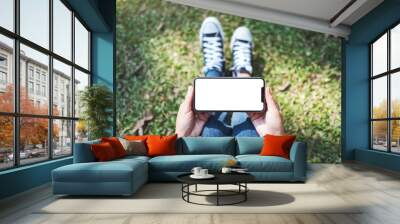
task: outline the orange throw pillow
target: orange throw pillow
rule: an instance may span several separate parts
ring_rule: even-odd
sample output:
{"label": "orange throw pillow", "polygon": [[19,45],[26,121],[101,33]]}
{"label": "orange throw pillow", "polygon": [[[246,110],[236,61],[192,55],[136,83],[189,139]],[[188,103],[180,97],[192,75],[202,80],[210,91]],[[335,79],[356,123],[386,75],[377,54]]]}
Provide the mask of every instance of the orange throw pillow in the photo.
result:
{"label": "orange throw pillow", "polygon": [[118,138],[114,137],[103,137],[101,140],[101,142],[109,142],[112,147],[114,151],[117,158],[125,157],[126,155],[126,151],[123,146],[121,142],[120,142]]}
{"label": "orange throw pillow", "polygon": [[107,142],[103,142],[98,144],[93,144],[91,145],[91,149],[97,161],[103,162],[104,161],[108,161],[116,159],[117,157],[115,154],[115,152],[111,144]]}
{"label": "orange throw pillow", "polygon": [[148,136],[147,141],[148,152],[148,156],[152,157],[166,155],[175,155],[176,153],[176,146],[177,134],[170,136],[162,136],[152,135]]}
{"label": "orange throw pillow", "polygon": [[292,145],[296,138],[296,136],[287,135],[281,136],[277,136],[268,134],[264,136],[264,142],[263,147],[260,153],[260,155],[265,156],[279,156],[288,159],[290,158],[290,150]]}
{"label": "orange throw pillow", "polygon": [[123,137],[127,140],[132,141],[136,141],[138,140],[143,141],[147,141],[145,140],[149,137],[146,135],[142,136],[126,135]]}

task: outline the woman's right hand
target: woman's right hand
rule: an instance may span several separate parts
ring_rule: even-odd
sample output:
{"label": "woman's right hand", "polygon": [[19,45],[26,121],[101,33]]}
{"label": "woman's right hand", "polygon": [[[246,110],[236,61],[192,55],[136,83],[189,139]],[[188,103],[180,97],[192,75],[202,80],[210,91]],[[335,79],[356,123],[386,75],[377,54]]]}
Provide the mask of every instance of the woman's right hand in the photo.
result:
{"label": "woman's right hand", "polygon": [[178,137],[193,136],[199,136],[203,128],[209,117],[209,113],[197,113],[193,111],[193,107],[194,89],[192,86],[189,86],[184,100],[180,105],[176,120],[176,133]]}

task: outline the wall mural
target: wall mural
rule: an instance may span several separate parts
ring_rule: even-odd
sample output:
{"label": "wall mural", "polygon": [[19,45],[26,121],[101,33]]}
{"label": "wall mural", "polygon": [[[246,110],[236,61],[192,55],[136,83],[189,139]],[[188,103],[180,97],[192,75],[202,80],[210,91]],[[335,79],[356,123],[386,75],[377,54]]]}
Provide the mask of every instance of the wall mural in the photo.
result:
{"label": "wall mural", "polygon": [[309,150],[309,162],[325,162],[330,163],[340,161],[341,91],[341,39],[327,35],[230,15],[175,4],[159,0],[133,1],[117,0],[117,131],[119,135],[128,134],[175,134],[175,123],[179,107],[187,92],[188,86],[193,83],[194,78],[202,76],[204,63],[199,38],[199,29],[204,19],[210,16],[216,17],[221,23],[225,34],[224,54],[226,61],[226,76],[232,76],[229,72],[233,60],[229,43],[231,36],[237,27],[245,26],[251,31],[254,45],[253,51],[252,76],[264,78],[281,110],[286,133],[296,135],[298,140],[307,142]]}

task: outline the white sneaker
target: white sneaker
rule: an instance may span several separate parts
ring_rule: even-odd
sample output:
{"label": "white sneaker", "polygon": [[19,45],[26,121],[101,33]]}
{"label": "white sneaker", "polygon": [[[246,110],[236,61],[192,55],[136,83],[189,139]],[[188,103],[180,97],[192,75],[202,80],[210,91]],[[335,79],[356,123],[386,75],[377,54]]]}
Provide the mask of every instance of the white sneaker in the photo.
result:
{"label": "white sneaker", "polygon": [[203,22],[200,29],[200,45],[202,50],[204,62],[204,66],[203,70],[205,74],[209,70],[214,69],[223,72],[224,68],[224,62],[225,64],[223,48],[224,34],[220,23],[217,18],[213,17],[207,17]]}
{"label": "white sneaker", "polygon": [[252,53],[253,47],[252,36],[250,30],[246,27],[238,27],[234,32],[232,36],[230,45],[232,52],[233,65],[231,69],[234,76],[242,72],[246,72],[250,74],[252,73]]}

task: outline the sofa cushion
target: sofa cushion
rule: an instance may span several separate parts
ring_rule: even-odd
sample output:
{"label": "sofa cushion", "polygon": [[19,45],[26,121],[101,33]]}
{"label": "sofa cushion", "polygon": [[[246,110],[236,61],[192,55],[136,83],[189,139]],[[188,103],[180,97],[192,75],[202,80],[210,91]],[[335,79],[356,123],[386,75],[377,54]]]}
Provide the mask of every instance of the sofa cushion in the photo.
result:
{"label": "sofa cushion", "polygon": [[209,154],[207,155],[185,155],[163,156],[155,157],[149,160],[149,170],[153,172],[156,171],[171,172],[169,171],[180,172],[190,172],[193,167],[202,167],[214,172],[218,171],[226,164],[229,159],[236,159],[230,155],[221,155]]}
{"label": "sofa cushion", "polygon": [[[132,177],[135,172],[147,172],[147,163],[143,160],[139,159],[122,159],[106,162],[102,162],[80,163],[72,164],[57,168],[52,173],[53,177],[53,181],[64,182],[128,182],[132,181]],[[145,174],[147,177],[147,173]]]}
{"label": "sofa cushion", "polygon": [[179,139],[177,147],[178,147],[177,153],[180,154],[190,155],[209,154],[219,154],[234,155],[235,151],[235,142],[233,137],[184,137]]}
{"label": "sofa cushion", "polygon": [[140,136],[130,135],[126,135],[125,134],[124,139],[132,141],[130,140],[137,140],[146,141],[148,136],[146,135]]}
{"label": "sofa cushion", "polygon": [[121,138],[119,138],[120,141],[123,146],[127,156],[130,155],[138,155],[143,156],[147,155],[147,150],[145,141],[139,140],[128,140]]}
{"label": "sofa cushion", "polygon": [[260,153],[260,155],[265,156],[278,156],[283,157],[287,159],[290,159],[290,155],[289,157],[291,147],[296,138],[296,136],[290,135],[279,135],[281,136],[266,134],[264,137],[264,144],[262,149]]}
{"label": "sofa cushion", "polygon": [[113,146],[108,142],[104,142],[97,144],[93,144],[91,145],[91,149],[96,159],[96,161],[100,161],[101,162],[113,160],[118,158],[114,149],[113,150]]}
{"label": "sofa cushion", "polygon": [[237,137],[236,140],[236,155],[254,154],[258,154],[260,153],[264,143],[264,139],[261,137]]}
{"label": "sofa cushion", "polygon": [[176,154],[176,148],[177,134],[169,136],[149,135],[146,141],[148,150],[148,156],[155,157],[155,156],[174,155]]}
{"label": "sofa cushion", "polygon": [[293,164],[291,160],[286,159],[282,157],[272,156],[249,155],[239,155],[235,157],[238,161],[241,168],[247,168],[249,172],[292,172],[293,170]]}
{"label": "sofa cushion", "polygon": [[117,158],[121,158],[126,156],[127,154],[122,144],[117,137],[104,137],[102,138],[101,139],[102,143],[104,142],[108,142],[112,147],[114,151]]}

